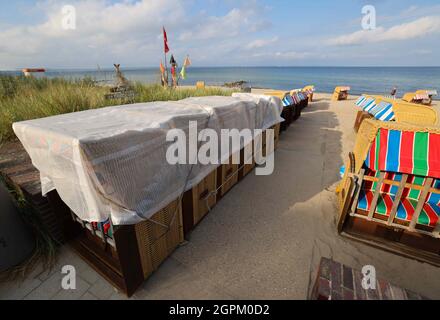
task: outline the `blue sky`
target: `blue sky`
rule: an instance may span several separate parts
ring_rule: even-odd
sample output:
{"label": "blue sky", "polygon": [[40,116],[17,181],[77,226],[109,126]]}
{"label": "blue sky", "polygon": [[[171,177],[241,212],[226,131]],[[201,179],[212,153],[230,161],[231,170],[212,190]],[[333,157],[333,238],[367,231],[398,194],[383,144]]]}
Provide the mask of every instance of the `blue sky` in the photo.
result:
{"label": "blue sky", "polygon": [[[39,66],[49,68],[95,68],[97,64],[103,67],[110,67],[115,61],[127,67],[157,66],[162,58],[161,26],[166,25],[171,50],[180,61],[189,53],[194,66],[410,66],[440,66],[440,2],[432,0],[383,0],[296,1],[240,0],[138,0],[71,0],[67,1],[47,0],[40,1],[28,0],[0,0],[2,8],[0,12],[0,70]],[[377,27],[373,30],[363,30],[361,26],[362,8],[366,5],[373,5],[376,11]],[[62,22],[65,15],[62,10],[65,4],[72,5],[76,12],[76,28],[72,30],[62,29]]]}

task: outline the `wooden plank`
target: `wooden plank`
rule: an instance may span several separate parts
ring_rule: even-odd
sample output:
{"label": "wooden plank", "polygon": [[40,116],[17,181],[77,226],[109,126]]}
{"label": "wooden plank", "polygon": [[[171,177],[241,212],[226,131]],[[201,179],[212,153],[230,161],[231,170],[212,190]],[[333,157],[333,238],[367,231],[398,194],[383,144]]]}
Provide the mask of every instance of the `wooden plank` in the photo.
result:
{"label": "wooden plank", "polygon": [[[350,200],[353,196],[354,189],[355,187],[354,180],[352,177],[348,177],[348,185],[345,196],[343,194],[343,204],[341,208],[340,216],[338,222],[337,229],[338,227],[338,231],[340,234],[343,230],[343,226],[346,219],[347,213],[349,212]],[[340,191],[343,192],[345,189],[344,189]],[[343,187],[346,188],[347,186]]]}
{"label": "wooden plank", "polygon": [[365,170],[366,169],[361,169],[360,172],[359,177],[357,180],[356,184],[356,189],[355,193],[354,198],[351,209],[351,213],[355,213],[356,211],[358,201],[361,188],[362,188],[362,184],[364,180]]}
{"label": "wooden plank", "polygon": [[381,172],[379,178],[375,191],[374,196],[372,201],[370,210],[368,215],[368,219],[370,222],[373,218],[374,213],[376,209],[378,200],[380,195],[380,190],[382,186],[385,176],[385,172]]}
{"label": "wooden plank", "polygon": [[417,224],[419,217],[424,205],[433,181],[433,178],[427,178],[425,182],[423,190],[419,197],[417,206],[414,213],[411,221],[409,226],[409,230],[411,231],[415,231],[415,228]]}
{"label": "wooden plank", "polygon": [[[410,183],[406,183],[405,186],[405,188],[414,189],[414,190],[423,191],[424,187],[424,186],[414,184]],[[400,182],[392,180],[384,179],[383,183],[386,184],[388,184],[394,186],[400,186]],[[378,182],[379,180],[378,178],[369,176],[365,176],[364,180],[372,182]],[[432,193],[436,194],[440,194],[440,189],[434,188],[435,187],[430,187],[429,192]]]}
{"label": "wooden plank", "polygon": [[400,183],[398,191],[395,197],[388,221],[388,223],[386,224],[390,225],[392,224],[395,218],[397,211],[398,208],[400,204],[400,202],[403,192],[404,191],[406,182],[407,182],[408,176],[407,174],[403,174]]}

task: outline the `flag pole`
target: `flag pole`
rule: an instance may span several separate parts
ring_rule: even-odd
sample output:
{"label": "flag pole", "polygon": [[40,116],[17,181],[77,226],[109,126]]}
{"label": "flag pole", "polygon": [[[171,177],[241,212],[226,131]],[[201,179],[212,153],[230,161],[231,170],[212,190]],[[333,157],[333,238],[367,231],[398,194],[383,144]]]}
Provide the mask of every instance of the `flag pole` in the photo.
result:
{"label": "flag pole", "polygon": [[167,57],[166,45],[167,46],[165,39],[165,29],[163,25],[163,30],[164,46],[164,52],[165,66],[166,84],[167,88],[169,85],[169,76],[168,72]]}
{"label": "flag pole", "polygon": [[167,55],[164,49],[165,66],[165,80],[164,78],[167,88],[168,86],[168,72],[167,59]]}

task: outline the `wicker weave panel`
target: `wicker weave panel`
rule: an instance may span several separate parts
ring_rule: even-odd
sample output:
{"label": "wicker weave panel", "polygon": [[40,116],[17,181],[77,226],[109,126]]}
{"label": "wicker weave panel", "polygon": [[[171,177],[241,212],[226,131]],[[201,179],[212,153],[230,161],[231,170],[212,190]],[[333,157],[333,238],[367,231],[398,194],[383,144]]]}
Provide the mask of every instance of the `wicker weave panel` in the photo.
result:
{"label": "wicker weave panel", "polygon": [[209,212],[210,208],[214,207],[216,203],[216,199],[215,192],[217,185],[217,175],[216,171],[213,171],[201,181],[198,185],[194,187],[192,191],[193,205],[193,210],[194,226]]}
{"label": "wicker weave panel", "polygon": [[149,277],[160,265],[174,250],[183,240],[182,211],[180,201],[176,200],[163,209],[158,212],[149,220],[153,221],[143,221],[135,226],[137,239],[141,261],[145,279]]}

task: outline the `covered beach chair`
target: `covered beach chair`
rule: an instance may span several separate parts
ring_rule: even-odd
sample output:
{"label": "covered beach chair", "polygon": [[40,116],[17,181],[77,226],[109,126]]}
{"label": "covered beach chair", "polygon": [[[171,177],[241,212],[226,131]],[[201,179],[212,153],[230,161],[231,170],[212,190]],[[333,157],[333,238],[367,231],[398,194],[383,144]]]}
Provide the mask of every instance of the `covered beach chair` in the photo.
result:
{"label": "covered beach chair", "polygon": [[361,124],[353,152],[349,155],[344,176],[337,190],[340,212],[337,231],[349,237],[396,253],[440,266],[440,127],[425,127],[394,122],[386,122],[368,119]]}
{"label": "covered beach chair", "polygon": [[347,100],[348,98],[348,92],[349,92],[351,88],[348,86],[339,86],[335,88],[332,98],[333,101]]}

